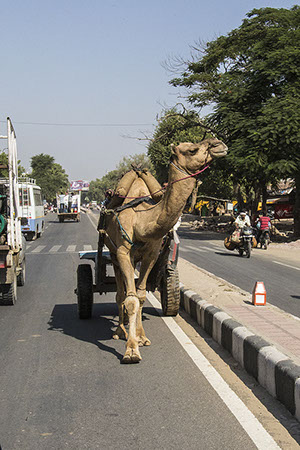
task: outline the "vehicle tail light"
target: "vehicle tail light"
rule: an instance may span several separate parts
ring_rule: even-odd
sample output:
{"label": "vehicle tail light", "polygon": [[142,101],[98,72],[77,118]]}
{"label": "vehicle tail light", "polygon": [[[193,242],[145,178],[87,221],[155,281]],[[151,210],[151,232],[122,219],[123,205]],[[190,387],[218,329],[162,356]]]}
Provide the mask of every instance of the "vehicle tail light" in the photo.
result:
{"label": "vehicle tail light", "polygon": [[0,255],[0,269],[2,269],[6,268],[6,256],[4,255]]}

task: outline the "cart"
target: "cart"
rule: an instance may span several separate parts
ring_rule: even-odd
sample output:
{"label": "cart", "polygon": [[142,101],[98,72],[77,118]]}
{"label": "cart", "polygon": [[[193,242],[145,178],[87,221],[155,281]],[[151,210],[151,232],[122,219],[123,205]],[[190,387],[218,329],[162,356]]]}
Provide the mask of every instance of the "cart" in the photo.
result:
{"label": "cart", "polygon": [[[99,235],[98,250],[78,253],[80,258],[94,262],[94,278],[91,264],[79,264],[77,271],[77,287],[74,292],[77,294],[78,314],[80,319],[90,319],[92,315],[94,293],[104,294],[108,292],[116,292],[116,287],[115,276],[108,276],[108,266],[112,265],[112,261],[109,252],[104,245],[101,235]],[[176,231],[173,230],[165,236],[159,256],[147,280],[147,291],[154,291],[158,289],[160,293],[163,314],[166,316],[177,316],[180,304],[180,295],[179,278],[177,266],[179,247],[179,239]]]}

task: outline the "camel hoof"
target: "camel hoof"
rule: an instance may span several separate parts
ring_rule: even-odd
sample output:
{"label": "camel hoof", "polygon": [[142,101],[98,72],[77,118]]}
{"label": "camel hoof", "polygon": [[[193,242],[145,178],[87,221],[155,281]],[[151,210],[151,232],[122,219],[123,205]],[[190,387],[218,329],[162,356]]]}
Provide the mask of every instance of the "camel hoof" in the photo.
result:
{"label": "camel hoof", "polygon": [[127,332],[120,327],[118,326],[115,332],[114,332],[112,337],[116,340],[121,339],[127,340],[128,336]]}
{"label": "camel hoof", "polygon": [[126,352],[122,359],[122,363],[126,364],[139,363],[141,360],[142,359],[140,354],[139,352],[132,349],[128,351],[126,351]]}
{"label": "camel hoof", "polygon": [[145,336],[140,338],[139,339],[139,344],[140,348],[142,346],[149,346],[151,345],[151,341],[147,338]]}

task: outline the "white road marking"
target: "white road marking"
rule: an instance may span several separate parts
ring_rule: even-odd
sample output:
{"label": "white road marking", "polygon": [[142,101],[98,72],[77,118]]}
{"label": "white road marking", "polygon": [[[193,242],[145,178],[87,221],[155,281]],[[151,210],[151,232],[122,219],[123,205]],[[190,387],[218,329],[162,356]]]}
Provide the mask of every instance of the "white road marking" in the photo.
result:
{"label": "white road marking", "polygon": [[[189,245],[185,245],[185,247],[183,248],[188,249],[195,251],[197,251],[201,253],[202,252],[208,252],[204,249],[201,248],[203,247],[196,247],[196,246],[194,247]],[[179,248],[182,249],[182,247]]]}
{"label": "white road marking", "polygon": [[68,252],[75,252],[76,250],[76,245],[69,245],[66,250]]}
{"label": "white road marking", "polygon": [[34,250],[33,248],[32,253],[38,253],[42,251],[46,246],[44,245],[41,245],[37,246]]}
{"label": "white road marking", "polygon": [[48,251],[52,253],[52,252],[56,252],[63,246],[61,245],[56,245],[54,246]]}
{"label": "white road marking", "polygon": [[[91,215],[92,214],[87,214],[87,216],[95,229],[97,229],[97,224],[94,224],[96,223],[92,220]],[[97,216],[97,219],[95,218],[97,221],[98,217]]]}
{"label": "white road marking", "polygon": [[[280,448],[273,439],[247,407],[228,385],[200,351],[177,324],[172,317],[162,317],[162,319],[202,373],[235,417],[259,450],[274,450]],[[147,298],[157,311],[161,314],[161,307],[160,303],[152,293],[148,291]]]}
{"label": "white road marking", "polygon": [[287,264],[276,261],[271,261],[274,263],[287,267],[300,271],[300,268]]}
{"label": "white road marking", "polygon": [[92,251],[93,249],[91,245],[85,245],[83,246],[84,250],[85,251]]}

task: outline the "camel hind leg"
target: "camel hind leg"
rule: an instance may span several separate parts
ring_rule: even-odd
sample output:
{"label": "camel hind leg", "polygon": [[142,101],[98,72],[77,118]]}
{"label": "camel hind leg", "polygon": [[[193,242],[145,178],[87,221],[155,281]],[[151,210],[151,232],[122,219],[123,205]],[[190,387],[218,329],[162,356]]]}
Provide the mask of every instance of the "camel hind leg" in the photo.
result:
{"label": "camel hind leg", "polygon": [[127,340],[128,336],[125,327],[125,308],[124,304],[125,300],[125,290],[123,278],[121,271],[117,264],[113,264],[115,276],[116,283],[117,287],[116,300],[118,306],[119,318],[119,322],[118,326],[116,330],[113,334],[113,339],[123,339]]}

